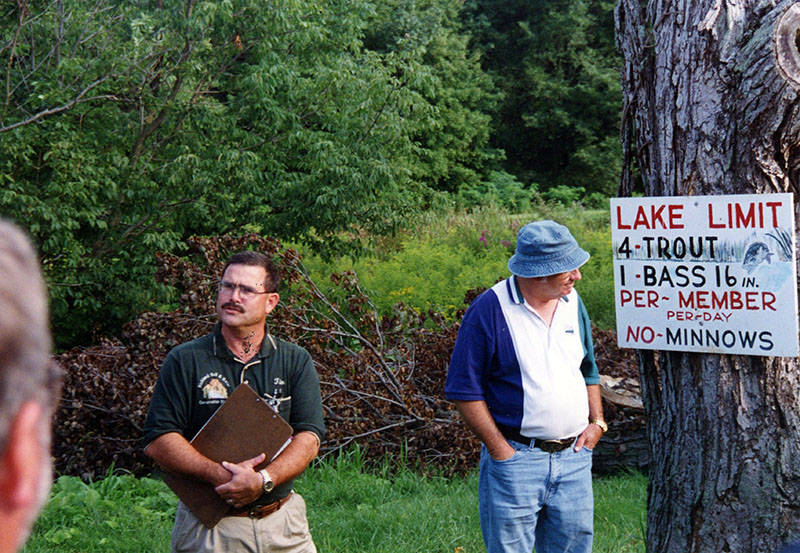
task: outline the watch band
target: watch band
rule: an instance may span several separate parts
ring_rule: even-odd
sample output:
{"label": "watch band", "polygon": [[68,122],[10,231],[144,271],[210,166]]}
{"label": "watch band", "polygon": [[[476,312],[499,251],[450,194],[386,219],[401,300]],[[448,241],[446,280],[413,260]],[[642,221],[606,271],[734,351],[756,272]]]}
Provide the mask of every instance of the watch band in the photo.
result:
{"label": "watch band", "polygon": [[600,419],[592,419],[588,422],[591,424],[594,424],[600,427],[603,433],[606,433],[608,430],[608,426],[606,422],[604,420]]}
{"label": "watch band", "polygon": [[267,470],[262,468],[259,472],[262,478],[262,482],[264,493],[270,493],[274,487],[274,483],[271,478]]}

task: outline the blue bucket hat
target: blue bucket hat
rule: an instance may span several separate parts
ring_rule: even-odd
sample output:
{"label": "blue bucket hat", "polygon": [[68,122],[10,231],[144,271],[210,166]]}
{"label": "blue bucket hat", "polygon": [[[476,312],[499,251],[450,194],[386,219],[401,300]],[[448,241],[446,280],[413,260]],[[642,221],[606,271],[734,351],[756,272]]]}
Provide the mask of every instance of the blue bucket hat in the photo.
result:
{"label": "blue bucket hat", "polygon": [[590,257],[589,253],[582,249],[566,227],[551,220],[531,222],[522,227],[518,233],[515,254],[508,260],[508,268],[514,274],[521,277],[529,278],[542,277],[571,271],[577,269],[588,261]]}

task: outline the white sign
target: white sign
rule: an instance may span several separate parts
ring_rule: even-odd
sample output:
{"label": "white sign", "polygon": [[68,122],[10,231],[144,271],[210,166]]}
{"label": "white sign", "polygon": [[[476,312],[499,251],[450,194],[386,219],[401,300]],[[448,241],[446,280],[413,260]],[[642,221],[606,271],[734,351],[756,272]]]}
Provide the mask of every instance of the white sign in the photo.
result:
{"label": "white sign", "polygon": [[619,347],[768,356],[798,356],[798,329],[793,194],[626,198],[611,199],[611,220],[614,257],[615,299]]}

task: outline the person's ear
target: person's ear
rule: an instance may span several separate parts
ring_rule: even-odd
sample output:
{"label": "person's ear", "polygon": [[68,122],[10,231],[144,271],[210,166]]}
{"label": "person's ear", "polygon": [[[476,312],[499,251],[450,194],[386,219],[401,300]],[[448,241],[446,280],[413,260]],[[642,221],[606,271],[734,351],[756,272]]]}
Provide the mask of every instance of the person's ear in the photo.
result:
{"label": "person's ear", "polygon": [[277,305],[280,299],[279,293],[271,293],[268,297],[266,303],[266,314],[269,314]]}
{"label": "person's ear", "polygon": [[41,405],[32,401],[23,404],[11,422],[4,450],[0,454],[0,511],[11,511],[30,508],[37,504],[39,483],[41,479],[42,461],[41,456],[45,454],[41,441],[41,425],[46,423],[42,420],[43,410]]}

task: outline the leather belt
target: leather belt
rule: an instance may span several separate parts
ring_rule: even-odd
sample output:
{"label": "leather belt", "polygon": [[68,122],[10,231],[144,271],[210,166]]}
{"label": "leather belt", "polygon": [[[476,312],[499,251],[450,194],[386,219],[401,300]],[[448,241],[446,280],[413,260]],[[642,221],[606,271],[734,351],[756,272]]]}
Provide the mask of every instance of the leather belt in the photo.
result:
{"label": "leather belt", "polygon": [[571,446],[575,442],[576,437],[561,439],[555,439],[547,440],[535,439],[521,435],[518,431],[500,430],[506,439],[512,440],[528,446],[533,442],[534,447],[538,448],[548,453],[554,453],[562,451]]}
{"label": "leather belt", "polygon": [[258,505],[251,507],[245,507],[229,510],[226,516],[249,517],[255,519],[261,519],[277,511],[291,499],[293,492],[290,492],[287,496],[275,502],[263,505]]}
{"label": "leather belt", "polygon": [[534,439],[534,446],[548,453],[555,453],[567,449],[574,443],[576,438],[575,437],[558,440],[544,440]]}

